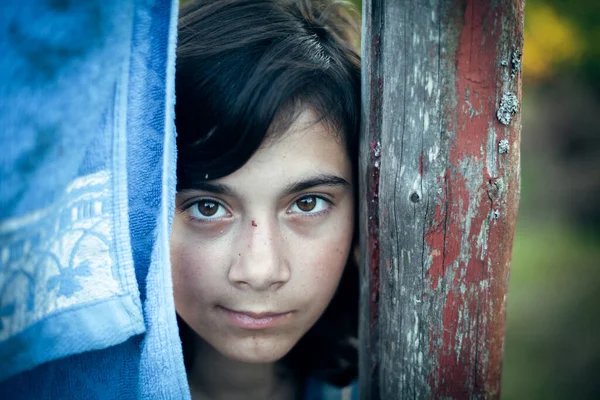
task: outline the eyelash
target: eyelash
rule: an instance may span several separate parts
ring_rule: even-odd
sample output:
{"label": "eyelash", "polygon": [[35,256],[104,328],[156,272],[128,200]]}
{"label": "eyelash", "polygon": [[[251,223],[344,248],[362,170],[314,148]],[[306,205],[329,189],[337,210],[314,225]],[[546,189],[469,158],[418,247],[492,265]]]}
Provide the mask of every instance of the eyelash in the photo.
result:
{"label": "eyelash", "polygon": [[[315,218],[327,214],[331,209],[334,203],[329,199],[321,195],[313,194],[304,194],[292,201],[285,214],[293,214],[300,215],[305,218]],[[188,204],[183,206],[183,212],[185,212],[191,220],[197,221],[203,223],[207,223],[213,221],[221,220],[223,217],[212,218],[208,217],[199,218],[189,214],[192,207],[196,206],[203,202],[207,202],[215,203],[219,207],[224,209],[230,217],[231,214],[226,206],[220,201],[216,199],[207,197],[203,197],[195,200]],[[326,203],[323,210],[316,212],[290,212],[290,209],[300,201],[307,198],[313,197],[318,201],[320,200]]]}
{"label": "eyelash", "polygon": [[[304,194],[294,200],[288,208],[286,213],[291,214],[295,214],[300,215],[303,217],[315,218],[324,215],[330,211],[332,206],[333,206],[333,202],[329,199],[321,195],[313,194]],[[320,200],[325,202],[325,206],[323,210],[316,212],[290,212],[289,209],[296,205],[300,201],[307,198],[311,198],[311,197],[316,199],[318,201]]]}
{"label": "eyelash", "polygon": [[198,205],[203,202],[216,204],[217,207],[224,209],[229,217],[231,214],[227,207],[220,201],[216,199],[208,197],[203,197],[194,200],[188,204],[183,206],[183,212],[187,214],[188,218],[194,221],[202,223],[208,223],[213,221],[217,221],[222,219],[225,217],[210,218],[212,217],[196,217],[191,214],[192,208]]}

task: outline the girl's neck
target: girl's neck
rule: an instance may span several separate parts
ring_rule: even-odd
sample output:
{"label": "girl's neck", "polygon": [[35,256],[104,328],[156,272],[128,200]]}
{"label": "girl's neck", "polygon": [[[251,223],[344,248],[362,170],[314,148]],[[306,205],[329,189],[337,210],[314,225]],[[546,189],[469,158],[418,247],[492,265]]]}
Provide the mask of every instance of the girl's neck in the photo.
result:
{"label": "girl's neck", "polygon": [[297,384],[289,372],[284,371],[282,367],[275,363],[251,364],[232,360],[222,355],[200,338],[196,338],[194,345],[195,355],[192,369],[187,374],[193,400],[242,399],[246,400],[259,399],[296,399]]}

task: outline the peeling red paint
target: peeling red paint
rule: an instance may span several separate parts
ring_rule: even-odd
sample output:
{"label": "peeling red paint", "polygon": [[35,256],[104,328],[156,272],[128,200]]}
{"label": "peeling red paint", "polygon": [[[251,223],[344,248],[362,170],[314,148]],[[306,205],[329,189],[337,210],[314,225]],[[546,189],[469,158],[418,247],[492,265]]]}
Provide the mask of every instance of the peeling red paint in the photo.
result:
{"label": "peeling red paint", "polygon": [[[486,167],[488,132],[491,117],[495,119],[496,98],[501,85],[496,44],[500,41],[501,30],[484,31],[486,24],[496,19],[502,10],[482,1],[467,0],[456,55],[456,109],[446,109],[446,115],[453,117],[446,128],[453,134],[448,151],[449,166],[443,177],[441,201],[436,207],[431,226],[425,236],[432,260],[427,276],[431,290],[440,290],[439,282],[444,279],[447,292],[442,314],[442,326],[430,329],[430,351],[434,369],[429,377],[433,398],[461,399],[486,394],[486,398],[499,396],[501,355],[504,330],[504,297],[507,281],[507,262],[510,258],[510,245],[515,227],[490,221],[490,211],[495,205],[495,197],[490,192],[490,185],[495,185],[497,177],[490,177]],[[496,166],[500,176],[505,173],[501,164]],[[468,163],[467,173],[460,166]],[[483,316],[489,316],[491,320],[483,321]],[[422,162],[419,173],[423,174]]]}
{"label": "peeling red paint", "polygon": [[378,317],[378,298],[380,289],[379,272],[379,217],[378,213],[380,168],[379,167],[381,149],[379,142],[373,141],[369,142],[371,163],[368,186],[369,186],[368,192],[370,195],[370,200],[368,218],[368,238],[369,268],[371,275],[371,284],[370,291],[371,295],[370,302],[370,319],[372,329],[375,329]]}
{"label": "peeling red paint", "polygon": [[448,201],[449,194],[447,189],[449,186],[449,170],[445,170],[443,179],[438,182],[442,188],[440,204],[436,206],[434,215],[432,221],[432,226],[425,235],[426,243],[430,246],[432,259],[430,267],[426,274],[426,278],[430,283],[431,289],[436,290],[440,279],[445,273],[444,251],[445,235],[445,224],[446,208]]}
{"label": "peeling red paint", "polygon": [[[381,54],[381,42],[379,34],[375,33],[372,37],[371,44],[371,65],[374,72],[371,76],[369,84],[371,88],[368,116],[368,131],[369,150],[366,171],[367,214],[366,233],[367,268],[369,279],[369,341],[370,357],[369,380],[376,383],[379,369],[379,357],[374,351],[377,347],[378,335],[380,279],[379,262],[380,247],[379,236],[379,189],[381,149],[380,142],[381,115],[379,111],[381,110],[383,97],[383,80],[379,63]],[[377,393],[377,384],[371,388],[373,393]]]}
{"label": "peeling red paint", "polygon": [[371,75],[371,89],[369,130],[369,160],[367,168],[368,217],[367,228],[368,267],[370,278],[370,326],[372,339],[377,338],[375,332],[378,319],[378,304],[380,288],[379,269],[379,255],[380,251],[379,240],[379,179],[380,171],[379,166],[381,149],[379,139],[381,122],[379,111],[382,105],[383,89],[383,78],[379,75],[378,63],[380,59],[381,47],[381,40],[380,35],[375,33],[371,41],[372,51],[371,55],[374,70],[378,72]]}
{"label": "peeling red paint", "polygon": [[[361,278],[368,279],[361,287],[361,310],[370,314],[361,320],[361,351],[360,374],[361,396],[368,398],[499,399],[501,361],[504,329],[504,304],[518,199],[519,114],[514,115],[514,125],[499,124],[495,114],[499,100],[507,89],[520,100],[520,74],[511,79],[511,69],[502,67],[509,54],[522,48],[523,0],[461,0],[431,8],[421,7],[415,12],[381,1],[365,2],[365,35],[363,45],[363,101],[365,105],[361,154],[361,205],[362,251]],[[508,141],[510,150],[498,154],[498,140]],[[404,12],[408,19],[395,18]]]}

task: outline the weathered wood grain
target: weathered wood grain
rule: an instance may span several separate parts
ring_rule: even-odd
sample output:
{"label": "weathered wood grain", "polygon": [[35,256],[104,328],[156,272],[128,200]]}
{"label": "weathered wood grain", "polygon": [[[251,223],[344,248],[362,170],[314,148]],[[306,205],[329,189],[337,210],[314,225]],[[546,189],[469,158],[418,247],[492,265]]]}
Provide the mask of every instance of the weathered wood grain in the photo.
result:
{"label": "weathered wood grain", "polygon": [[521,89],[520,61],[523,42],[523,0],[363,0],[363,125],[360,160],[361,211],[361,342],[360,387],[362,399],[491,399],[500,397],[500,378],[509,269],[519,198],[520,101]]}

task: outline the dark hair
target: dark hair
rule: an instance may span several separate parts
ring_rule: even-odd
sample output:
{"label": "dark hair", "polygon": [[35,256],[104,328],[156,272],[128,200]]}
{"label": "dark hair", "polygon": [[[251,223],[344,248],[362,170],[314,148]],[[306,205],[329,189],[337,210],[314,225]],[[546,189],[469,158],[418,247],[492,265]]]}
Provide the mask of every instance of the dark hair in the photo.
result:
{"label": "dark hair", "polygon": [[[360,122],[360,60],[355,49],[358,30],[355,17],[345,3],[321,0],[197,0],[186,4],[180,11],[176,74],[176,119],[178,156],[177,167],[178,191],[194,186],[195,182],[220,178],[233,172],[245,164],[265,140],[269,140],[286,131],[302,109],[308,107],[344,141],[353,166],[354,179],[356,183],[358,135]],[[357,375],[358,272],[351,256],[336,294],[322,317],[282,361],[291,367],[302,377],[310,375],[338,385],[346,384]],[[185,323],[180,321],[184,355],[188,352]],[[190,358],[185,359],[189,367]]]}

